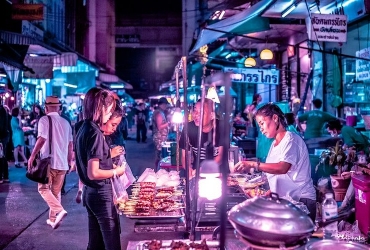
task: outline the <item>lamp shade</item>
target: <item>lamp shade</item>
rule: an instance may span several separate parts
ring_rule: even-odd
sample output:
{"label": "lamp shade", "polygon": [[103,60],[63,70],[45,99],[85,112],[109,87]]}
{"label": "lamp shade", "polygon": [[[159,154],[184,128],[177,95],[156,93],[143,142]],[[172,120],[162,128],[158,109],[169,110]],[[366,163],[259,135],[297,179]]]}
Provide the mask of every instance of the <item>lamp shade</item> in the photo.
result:
{"label": "lamp shade", "polygon": [[244,63],[245,67],[252,67],[256,66],[256,60],[254,58],[250,57],[249,57],[245,59]]}
{"label": "lamp shade", "polygon": [[263,60],[269,60],[273,59],[273,52],[269,49],[265,49],[263,50],[262,50],[260,54],[260,58]]}

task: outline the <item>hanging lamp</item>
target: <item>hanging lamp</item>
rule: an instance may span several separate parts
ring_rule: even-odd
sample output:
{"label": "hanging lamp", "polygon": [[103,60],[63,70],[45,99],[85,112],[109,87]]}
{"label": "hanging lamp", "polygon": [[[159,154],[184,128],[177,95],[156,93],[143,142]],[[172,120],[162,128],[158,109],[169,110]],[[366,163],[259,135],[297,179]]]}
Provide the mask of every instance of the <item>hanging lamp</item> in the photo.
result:
{"label": "hanging lamp", "polygon": [[269,60],[273,59],[273,52],[269,49],[265,48],[267,49],[262,50],[260,54],[260,58],[263,60]]}
{"label": "hanging lamp", "polygon": [[[263,49],[260,53],[260,58],[263,60],[269,60],[273,59],[273,55],[274,56],[272,51],[270,49],[267,48]],[[267,47],[267,42],[268,38],[266,35],[266,46],[264,47]]]}
{"label": "hanging lamp", "polygon": [[245,59],[244,64],[245,67],[252,67],[256,66],[256,60],[254,58],[250,57],[249,57]]}

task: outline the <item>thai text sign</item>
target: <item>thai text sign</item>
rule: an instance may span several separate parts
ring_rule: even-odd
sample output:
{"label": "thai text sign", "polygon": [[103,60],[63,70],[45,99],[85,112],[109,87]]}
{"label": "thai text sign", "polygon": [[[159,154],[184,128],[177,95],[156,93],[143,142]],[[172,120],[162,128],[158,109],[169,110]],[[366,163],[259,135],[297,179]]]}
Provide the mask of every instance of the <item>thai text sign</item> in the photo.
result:
{"label": "thai text sign", "polygon": [[43,15],[43,11],[44,5],[42,4],[13,4],[12,7],[12,19],[17,20],[42,20],[44,19]]}
{"label": "thai text sign", "polygon": [[225,67],[224,70],[225,73],[231,73],[230,75],[232,82],[250,83],[257,84],[267,84],[278,85],[279,81],[279,70],[273,69],[265,69],[243,68],[237,68]]}
{"label": "thai text sign", "polygon": [[118,43],[140,43],[140,35],[136,34],[116,34],[115,37],[115,42]]}
{"label": "thai text sign", "polygon": [[[356,80],[359,81],[369,81],[370,79],[370,61],[358,59],[356,61]],[[369,59],[370,59],[370,48],[366,48],[356,52],[356,57],[360,58]]]}
{"label": "thai text sign", "polygon": [[309,39],[315,41],[338,42],[347,42],[347,15],[340,15],[318,14],[311,14],[311,20],[309,17],[306,21],[307,28]]}

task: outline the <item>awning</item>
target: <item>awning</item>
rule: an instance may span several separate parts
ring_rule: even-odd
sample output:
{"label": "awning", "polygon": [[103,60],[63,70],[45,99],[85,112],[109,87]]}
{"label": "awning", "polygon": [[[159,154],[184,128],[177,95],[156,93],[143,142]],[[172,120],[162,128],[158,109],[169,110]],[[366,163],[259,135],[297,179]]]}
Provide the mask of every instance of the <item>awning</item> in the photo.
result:
{"label": "awning", "polygon": [[95,74],[94,70],[89,72],[71,73],[64,74],[66,75],[66,83],[71,85],[75,85],[76,87],[76,94],[85,94],[90,88],[95,87]]}
{"label": "awning", "polygon": [[101,84],[106,85],[106,86],[111,88],[113,85],[116,89],[120,86],[122,86],[121,88],[129,89],[133,89],[133,86],[127,82],[121,79],[117,76],[113,74],[103,73],[99,72],[99,82],[100,80]]}
{"label": "awning", "polygon": [[259,17],[263,11],[277,1],[275,0],[265,0],[259,2],[247,9],[235,15],[211,25],[203,29],[200,34],[195,45],[192,49],[190,53],[191,54],[198,50],[201,47],[205,45],[213,42],[227,33],[233,33],[244,34],[265,30],[270,28],[265,25],[269,23],[267,18]]}

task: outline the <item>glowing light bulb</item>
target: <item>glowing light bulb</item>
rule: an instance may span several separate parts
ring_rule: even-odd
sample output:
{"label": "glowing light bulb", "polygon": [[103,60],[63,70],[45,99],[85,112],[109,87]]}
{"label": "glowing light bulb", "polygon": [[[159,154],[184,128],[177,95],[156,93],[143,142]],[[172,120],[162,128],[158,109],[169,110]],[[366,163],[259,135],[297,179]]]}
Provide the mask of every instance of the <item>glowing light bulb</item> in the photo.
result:
{"label": "glowing light bulb", "polygon": [[209,200],[214,200],[221,197],[222,193],[222,182],[219,178],[211,177],[207,177],[204,179],[200,179],[199,182],[199,196],[205,198]]}

